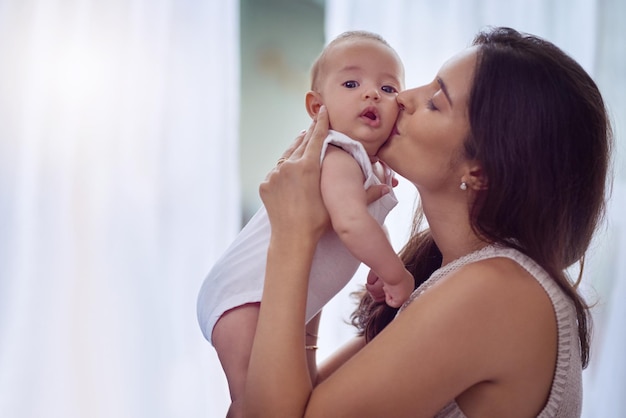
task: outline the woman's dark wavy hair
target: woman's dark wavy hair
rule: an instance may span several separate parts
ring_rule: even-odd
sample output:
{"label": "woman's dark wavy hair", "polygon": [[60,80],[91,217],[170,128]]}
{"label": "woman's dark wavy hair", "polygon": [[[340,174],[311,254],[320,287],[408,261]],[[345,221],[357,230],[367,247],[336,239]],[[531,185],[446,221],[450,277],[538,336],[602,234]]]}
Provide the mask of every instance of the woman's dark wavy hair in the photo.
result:
{"label": "woman's dark wavy hair", "polygon": [[[489,28],[476,35],[473,43],[478,49],[477,63],[468,108],[470,131],[464,145],[465,158],[481,161],[489,186],[479,192],[470,209],[470,222],[475,232],[488,241],[500,243],[518,249],[540,264],[571,299],[576,307],[583,367],[588,365],[591,327],[588,305],[577,290],[582,276],[585,255],[595,231],[604,216],[612,139],[611,126],[603,100],[595,83],[579,64],[550,42],[509,28]],[[416,287],[426,280],[441,264],[442,257],[428,229],[420,230],[423,212],[417,209],[411,236],[400,255],[408,270],[413,273]],[[376,302],[364,291],[358,307],[352,316],[352,322],[369,341],[393,319],[397,310]],[[566,268],[580,261],[580,273],[575,281],[568,276]]]}

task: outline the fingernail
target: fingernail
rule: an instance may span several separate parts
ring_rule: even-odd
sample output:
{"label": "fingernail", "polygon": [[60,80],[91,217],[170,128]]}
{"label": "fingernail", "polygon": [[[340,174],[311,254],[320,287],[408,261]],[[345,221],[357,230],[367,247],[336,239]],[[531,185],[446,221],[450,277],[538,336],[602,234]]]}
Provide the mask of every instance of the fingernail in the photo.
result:
{"label": "fingernail", "polygon": [[390,191],[390,190],[389,186],[385,185],[382,187],[381,188],[381,196],[383,196],[389,193]]}

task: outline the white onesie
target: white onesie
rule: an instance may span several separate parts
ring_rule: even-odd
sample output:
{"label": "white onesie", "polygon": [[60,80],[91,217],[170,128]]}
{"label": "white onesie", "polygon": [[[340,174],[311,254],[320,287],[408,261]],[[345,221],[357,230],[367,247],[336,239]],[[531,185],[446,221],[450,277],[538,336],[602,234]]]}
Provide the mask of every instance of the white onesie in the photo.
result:
{"label": "white onesie", "polygon": [[[260,302],[262,295],[267,253],[270,235],[270,225],[265,208],[261,207],[246,225],[207,275],[200,289],[197,302],[197,314],[200,327],[206,339],[212,343],[211,337],[213,328],[222,314],[231,309],[249,303]],[[326,303],[348,283],[360,265],[360,260],[356,259],[343,244],[335,232],[331,230],[322,236],[315,252],[310,276],[306,312],[307,322],[319,312]],[[364,188],[381,183],[374,173],[370,160],[362,144],[336,131],[330,131],[324,143],[320,157],[322,161],[329,144],[337,145],[352,155],[361,167],[365,177]],[[398,203],[392,189],[390,192],[368,206],[369,213],[382,225],[388,213]],[[391,186],[392,172],[384,163],[385,183]]]}

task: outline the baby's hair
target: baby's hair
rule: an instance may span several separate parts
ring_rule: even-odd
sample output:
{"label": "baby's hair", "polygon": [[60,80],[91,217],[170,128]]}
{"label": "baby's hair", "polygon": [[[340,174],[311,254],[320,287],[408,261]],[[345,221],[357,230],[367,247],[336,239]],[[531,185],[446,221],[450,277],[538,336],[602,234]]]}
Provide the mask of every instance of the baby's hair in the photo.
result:
{"label": "baby's hair", "polygon": [[311,70],[311,90],[317,91],[321,69],[326,58],[328,51],[341,42],[348,40],[360,39],[371,40],[379,42],[390,49],[395,52],[388,42],[381,36],[372,32],[361,30],[356,30],[352,31],[346,31],[334,38],[322,51],[313,64]]}

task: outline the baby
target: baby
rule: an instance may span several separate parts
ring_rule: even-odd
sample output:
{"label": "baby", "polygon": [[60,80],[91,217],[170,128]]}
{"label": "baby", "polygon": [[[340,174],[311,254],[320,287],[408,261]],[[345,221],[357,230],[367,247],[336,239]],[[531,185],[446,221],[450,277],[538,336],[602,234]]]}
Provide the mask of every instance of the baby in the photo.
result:
{"label": "baby", "polygon": [[[365,191],[371,184],[391,184],[394,173],[374,156],[394,129],[399,108],[395,97],[404,84],[404,68],[396,52],[377,34],[361,31],[343,33],[329,44],[314,63],[311,73],[311,90],[305,95],[306,110],[314,118],[322,105],[327,107],[331,130],[322,150],[321,192],[334,227],[321,238],[316,251],[311,272],[306,310],[307,322],[317,314],[327,302],[347,284],[363,261],[371,270],[368,280],[370,291],[378,286],[378,293],[384,292],[386,303],[398,308],[414,290],[414,279],[393,249],[382,226],[386,215],[398,203],[392,191],[368,206]],[[240,416],[239,403],[243,395],[248,364],[262,294],[266,257],[270,234],[270,226],[263,206],[253,217],[209,273],[200,290],[198,301],[198,319],[204,335],[215,347],[227,377],[232,402],[229,416]]]}

